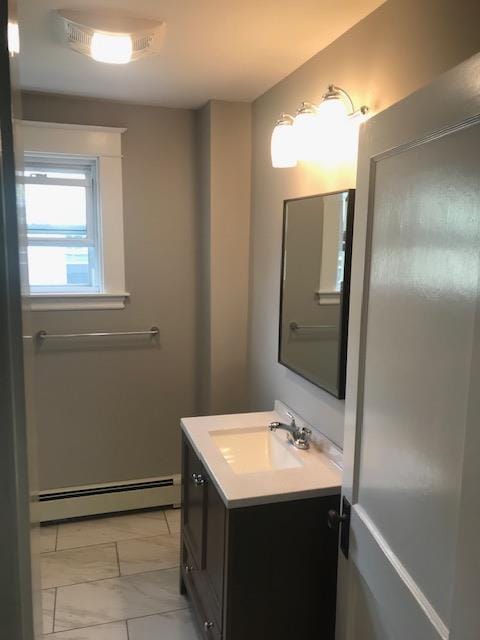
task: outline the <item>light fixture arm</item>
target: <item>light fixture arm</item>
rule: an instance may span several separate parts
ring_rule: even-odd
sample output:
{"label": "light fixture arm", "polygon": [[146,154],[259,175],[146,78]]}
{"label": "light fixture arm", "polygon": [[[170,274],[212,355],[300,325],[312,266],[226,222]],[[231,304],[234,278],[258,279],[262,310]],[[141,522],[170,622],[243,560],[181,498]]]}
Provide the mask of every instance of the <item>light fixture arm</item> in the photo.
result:
{"label": "light fixture arm", "polygon": [[275,123],[275,126],[279,125],[286,124],[292,125],[294,121],[294,117],[288,113],[282,112],[280,116]]}
{"label": "light fixture arm", "polygon": [[352,99],[348,92],[337,85],[333,84],[329,85],[327,93],[324,93],[323,100],[335,99],[342,95],[347,100],[350,105],[351,109],[351,113],[347,114],[351,117],[358,115],[360,113],[364,115],[368,113],[368,106],[362,105],[359,109],[355,109],[355,107]]}

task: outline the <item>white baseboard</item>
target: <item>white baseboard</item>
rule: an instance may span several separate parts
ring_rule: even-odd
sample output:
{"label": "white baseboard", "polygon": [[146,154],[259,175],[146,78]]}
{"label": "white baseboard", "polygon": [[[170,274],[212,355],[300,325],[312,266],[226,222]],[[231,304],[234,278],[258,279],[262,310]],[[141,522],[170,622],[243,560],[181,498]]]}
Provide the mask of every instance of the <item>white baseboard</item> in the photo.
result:
{"label": "white baseboard", "polygon": [[181,477],[179,473],[168,477],[151,478],[133,481],[110,483],[105,484],[63,488],[39,492],[38,499],[33,505],[34,512],[33,517],[34,521],[47,522],[58,520],[148,508],[179,504],[181,500]]}

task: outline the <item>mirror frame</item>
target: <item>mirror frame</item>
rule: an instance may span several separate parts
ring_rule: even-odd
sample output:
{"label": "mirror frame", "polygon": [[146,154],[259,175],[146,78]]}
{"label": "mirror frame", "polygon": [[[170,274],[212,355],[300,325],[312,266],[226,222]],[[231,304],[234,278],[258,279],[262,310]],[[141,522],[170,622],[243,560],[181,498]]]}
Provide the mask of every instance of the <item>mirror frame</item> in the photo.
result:
{"label": "mirror frame", "polygon": [[[354,216],[355,198],[355,189],[343,189],[337,191],[287,199],[283,203],[283,213],[280,282],[279,324],[278,343],[278,353],[277,362],[291,371],[328,393],[341,400],[345,399],[347,351],[351,271]],[[289,203],[301,200],[342,194],[348,192],[348,201],[346,225],[344,275],[343,290],[341,294],[338,359],[337,394],[322,386],[312,378],[305,375],[283,361],[281,352],[282,340],[282,319],[284,296],[283,278],[285,266],[286,233],[287,208]]]}

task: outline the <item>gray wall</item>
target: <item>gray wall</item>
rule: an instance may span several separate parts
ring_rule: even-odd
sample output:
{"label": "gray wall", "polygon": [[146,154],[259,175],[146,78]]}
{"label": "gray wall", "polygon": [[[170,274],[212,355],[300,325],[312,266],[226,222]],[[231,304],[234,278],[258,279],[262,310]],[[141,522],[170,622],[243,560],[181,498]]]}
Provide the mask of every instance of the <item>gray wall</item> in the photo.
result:
{"label": "gray wall", "polygon": [[277,363],[278,320],[281,240],[282,204],[284,199],[342,189],[355,186],[355,169],[353,164],[332,168],[304,164],[294,169],[272,169],[270,159],[270,138],[274,122],[282,111],[293,113],[303,100],[319,101],[328,84],[333,82],[350,91],[357,105],[368,104],[375,111],[382,110],[430,81],[437,75],[480,50],[478,27],[480,21],[480,3],[476,0],[390,0],[344,35],[254,102],[253,110],[251,254],[250,275],[249,377],[252,409],[270,409],[275,398],[281,399],[339,444],[343,442],[344,403],[321,391]]}
{"label": "gray wall", "polygon": [[199,349],[199,361],[201,372],[198,382],[198,405],[200,413],[204,415],[209,413],[211,402],[210,396],[211,382],[211,345],[210,328],[211,322],[210,247],[211,219],[210,217],[211,193],[210,183],[211,179],[211,129],[210,125],[211,117],[210,108],[212,104],[209,103],[196,112],[196,144],[197,182],[199,229],[199,264],[197,282],[198,291],[202,302],[199,311],[199,320],[197,332]]}
{"label": "gray wall", "polygon": [[[275,398],[281,398],[340,445],[343,439],[343,403],[277,364],[278,317],[282,205],[284,199],[355,186],[355,171],[352,164],[328,170],[311,164],[285,170],[272,169],[269,154],[271,128],[280,111],[294,112],[301,100],[319,101],[328,83],[333,81],[351,92],[357,104],[368,103],[375,111],[385,108],[479,49],[480,6],[476,0],[391,0],[256,101],[253,106],[251,223],[248,216],[249,105],[229,105],[215,101],[200,112],[26,93],[24,97],[25,119],[128,127],[124,139],[124,200],[127,289],[133,294],[124,311],[34,312],[34,331],[42,328],[52,332],[136,329],[157,323],[161,330],[161,348],[123,347],[112,342],[104,349],[43,349],[37,358],[35,379],[41,489],[147,477],[179,472],[179,416],[198,413],[207,405],[210,411],[237,411],[244,406],[245,360],[245,315],[249,307],[248,376],[252,409],[270,409]],[[212,404],[213,392],[221,388],[221,394]],[[235,129],[234,122],[240,117],[243,124]],[[249,306],[246,292],[250,276]],[[248,260],[250,224],[250,266]]]}
{"label": "gray wall", "polygon": [[240,412],[247,409],[247,392],[246,371],[248,320],[249,251],[251,180],[251,104],[235,103],[214,100],[208,103],[198,114],[198,151],[200,187],[202,278],[199,287],[202,298],[201,310],[202,388],[202,413],[213,414]]}
{"label": "gray wall", "polygon": [[135,106],[111,102],[27,93],[24,97],[23,114],[25,119],[58,122],[128,127],[123,139],[123,173],[125,236],[126,285],[132,299],[123,311],[33,312],[34,331],[42,329],[52,332],[143,329],[157,323],[161,331],[161,347],[142,347],[139,341],[128,347],[111,340],[102,348],[44,347],[36,359],[35,385],[39,451],[40,489],[150,477],[178,472],[180,468],[179,417],[196,413],[197,343],[196,337],[198,305],[196,279],[197,239],[195,153],[195,114],[188,110]]}

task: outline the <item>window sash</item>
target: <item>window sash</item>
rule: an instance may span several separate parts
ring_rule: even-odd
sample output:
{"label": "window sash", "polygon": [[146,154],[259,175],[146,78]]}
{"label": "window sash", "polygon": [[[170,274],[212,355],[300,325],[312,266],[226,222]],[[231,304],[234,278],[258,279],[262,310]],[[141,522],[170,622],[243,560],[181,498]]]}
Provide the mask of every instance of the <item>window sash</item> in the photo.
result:
{"label": "window sash", "polygon": [[89,178],[83,179],[56,178],[45,176],[23,176],[18,179],[18,183],[27,184],[41,184],[48,185],[71,186],[83,186],[87,187],[91,184],[91,180]]}
{"label": "window sash", "polygon": [[[97,270],[97,262],[95,259],[95,247],[89,247],[87,253],[87,261],[90,285],[73,283],[61,284],[31,284],[30,289],[32,293],[44,293],[48,294],[63,293],[100,293],[100,288]],[[70,265],[79,263],[72,262]],[[51,244],[46,246],[50,248]]]}
{"label": "window sash", "polygon": [[[39,237],[35,237],[35,230],[27,225],[27,245],[41,247],[84,247],[88,249],[88,257],[90,268],[94,275],[91,286],[71,284],[63,285],[30,285],[31,293],[64,293],[101,292],[103,288],[102,277],[100,237],[100,215],[98,199],[97,177],[98,171],[97,158],[74,157],[76,158],[29,155],[25,159],[25,169],[32,172],[45,173],[49,171],[72,173],[76,171],[87,174],[85,179],[63,178],[43,176],[22,176],[19,181],[25,185],[30,184],[38,184],[68,186],[81,186],[85,188],[86,196],[86,232],[85,237],[68,237],[60,238],[50,237],[40,228],[36,229]],[[65,227],[59,226],[48,227],[48,231],[53,234],[65,235]]]}

